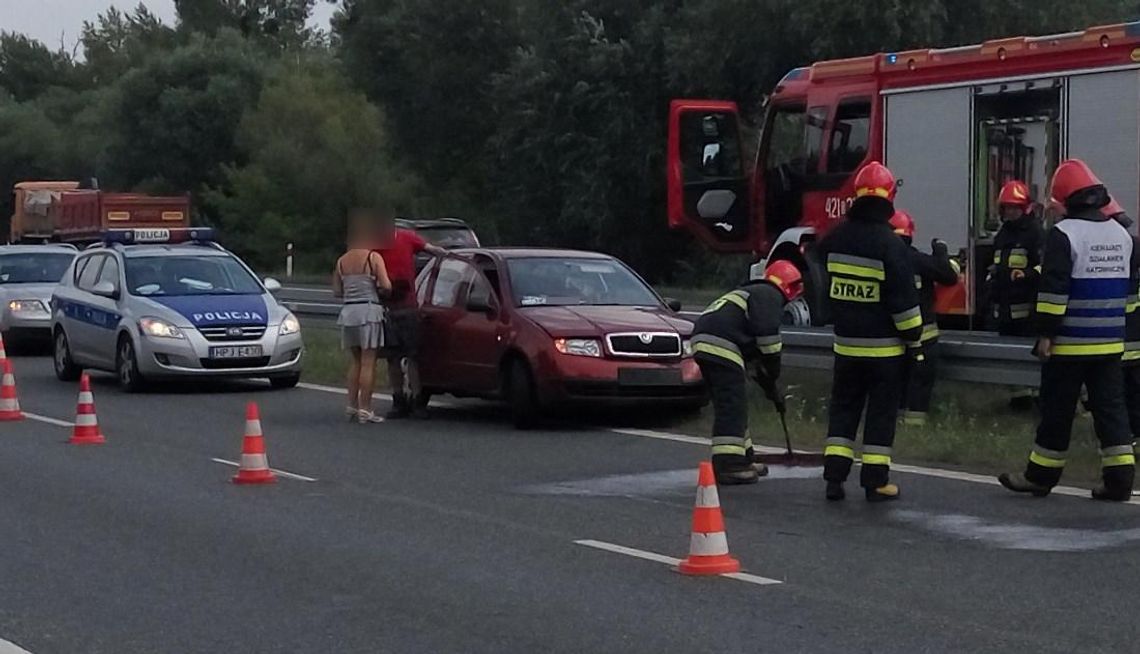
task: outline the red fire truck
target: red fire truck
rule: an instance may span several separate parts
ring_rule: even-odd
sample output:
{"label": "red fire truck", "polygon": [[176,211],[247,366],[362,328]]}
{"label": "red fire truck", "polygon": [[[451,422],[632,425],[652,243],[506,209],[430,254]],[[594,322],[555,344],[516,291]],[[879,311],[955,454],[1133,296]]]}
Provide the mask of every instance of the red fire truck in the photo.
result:
{"label": "red fire truck", "polygon": [[966,262],[962,284],[939,294],[939,312],[964,326],[972,326],[998,222],[996,192],[1009,178],[1026,180],[1040,204],[1045,205],[1048,180],[1059,161],[1076,156],[1088,162],[1131,216],[1136,216],[1140,197],[1140,22],[1046,36],[1005,38],[971,46],[886,53],[819,63],[789,71],[767,99],[754,164],[746,165],[739,108],[732,102],[676,99],[671,105],[668,141],[668,216],[670,227],[685,229],[717,251],[751,253],[757,261],[787,259],[799,265],[808,283],[807,299],[791,311],[798,324],[824,323],[823,276],[810,244],[842,218],[853,197],[853,173],[870,160],[884,161],[902,182],[896,205],[913,213],[918,225],[918,245],[939,237]]}

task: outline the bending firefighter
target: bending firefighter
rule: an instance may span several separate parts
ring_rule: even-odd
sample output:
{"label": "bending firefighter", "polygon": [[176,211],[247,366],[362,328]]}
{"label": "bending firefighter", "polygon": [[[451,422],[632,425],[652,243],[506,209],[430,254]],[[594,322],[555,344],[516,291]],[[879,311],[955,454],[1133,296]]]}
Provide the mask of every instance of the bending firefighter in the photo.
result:
{"label": "bending firefighter", "polygon": [[789,261],[777,261],[768,266],[763,278],[732,291],[713,302],[696,321],[692,342],[695,358],[710,390],[714,412],[711,458],[717,482],[723,485],[756,483],[766,469],[761,464],[753,465],[753,446],[748,430],[748,406],[747,383],[748,367],[753,365],[753,379],[763,388],[767,398],[777,404],[785,400],[778,389],[782,345],[780,327],[784,305],[803,294],[803,282],[799,270]]}
{"label": "bending firefighter", "polygon": [[897,499],[899,488],[889,481],[889,472],[898,408],[907,356],[913,357],[912,375],[921,376],[924,356],[920,347],[907,348],[920,342],[923,323],[907,246],[893,232],[888,222],[894,214],[895,180],[889,169],[874,161],[860,170],[855,179],[855,199],[843,221],[819,244],[821,260],[826,261],[834,329],[834,368],[824,472],[828,500],[842,500],[845,496],[844,485],[853,464],[857,431],[865,412],[860,484],[869,502]]}
{"label": "bending firefighter", "polygon": [[[999,333],[1008,336],[1032,336],[1034,332],[1032,314],[1037,291],[1042,252],[1045,236],[1040,220],[1036,214],[1028,186],[1020,181],[1014,180],[1006,183],[1000,190],[998,201],[1002,225],[994,239],[994,255],[989,277],[993,314]],[[1035,390],[1031,388],[1013,388],[1010,397],[1010,405],[1016,409],[1033,409]]]}
{"label": "bending firefighter", "polygon": [[[892,229],[909,247],[910,264],[914,272],[914,283],[918,293],[923,324],[920,343],[911,345],[920,348],[926,363],[911,370],[910,364],[904,376],[904,390],[902,394],[902,405],[904,424],[911,426],[925,426],[930,407],[940,354],[938,345],[939,333],[935,308],[935,284],[950,286],[957,283],[960,270],[958,264],[950,258],[947,245],[936,239],[931,242],[931,254],[923,253],[912,245],[916,229],[914,219],[905,211],[897,210],[890,222]],[[908,362],[915,359],[908,356]]]}
{"label": "bending firefighter", "polygon": [[1095,431],[1101,447],[1102,484],[1091,492],[1094,500],[1129,501],[1134,479],[1134,456],[1124,399],[1121,360],[1124,350],[1126,304],[1137,292],[1133,275],[1133,239],[1122,225],[1102,214],[1110,199],[1106,188],[1082,160],[1063,161],[1052,178],[1052,201],[1065,207],[1065,216],[1048,232],[1036,305],[1038,341],[1034,352],[1044,361],[1041,376],[1041,420],[1025,472],[1000,475],[1001,484],[1011,490],[1045,497],[1060,480],[1070,444],[1072,424],[1082,385],[1087,387]]}

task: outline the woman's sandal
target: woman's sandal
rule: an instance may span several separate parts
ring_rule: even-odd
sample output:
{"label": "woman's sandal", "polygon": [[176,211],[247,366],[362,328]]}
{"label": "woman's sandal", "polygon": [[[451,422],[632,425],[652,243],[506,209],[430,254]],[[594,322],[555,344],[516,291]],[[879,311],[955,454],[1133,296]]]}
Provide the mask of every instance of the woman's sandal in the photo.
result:
{"label": "woman's sandal", "polygon": [[376,415],[373,411],[360,410],[357,414],[357,419],[360,424],[372,424],[381,423],[385,421],[384,417]]}

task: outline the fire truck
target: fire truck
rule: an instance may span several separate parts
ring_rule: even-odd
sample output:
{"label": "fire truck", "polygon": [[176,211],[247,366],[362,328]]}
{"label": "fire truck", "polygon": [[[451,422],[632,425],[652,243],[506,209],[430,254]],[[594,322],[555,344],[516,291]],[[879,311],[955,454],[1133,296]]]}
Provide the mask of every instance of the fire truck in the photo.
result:
{"label": "fire truck", "polygon": [[1006,38],[969,46],[885,53],[817,63],[788,72],[766,100],[754,162],[747,164],[740,110],[732,101],[673,100],[670,110],[667,157],[668,217],[670,227],[687,230],[717,252],[751,253],[758,263],[786,258],[800,267],[808,286],[804,301],[790,310],[795,324],[825,324],[824,274],[811,246],[844,216],[853,199],[853,175],[867,162],[878,160],[888,165],[902,184],[895,205],[912,213],[918,225],[917,246],[936,238],[945,241],[965,265],[961,284],[940,291],[937,309],[944,320],[958,327],[980,328],[981,293],[999,221],[996,197],[1003,182],[1020,178],[1030,186],[1045,221],[1053,218],[1046,204],[1048,181],[1060,160],[1083,158],[1107,185],[1114,198],[1135,218],[1140,200],[1140,26],[1139,22],[1046,36]]}

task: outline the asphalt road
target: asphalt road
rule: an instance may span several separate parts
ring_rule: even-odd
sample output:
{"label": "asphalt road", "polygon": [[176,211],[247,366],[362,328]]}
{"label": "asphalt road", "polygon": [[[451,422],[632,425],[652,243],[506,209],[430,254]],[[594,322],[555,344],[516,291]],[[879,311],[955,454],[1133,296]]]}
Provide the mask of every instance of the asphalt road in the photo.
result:
{"label": "asphalt road", "polygon": [[[575,543],[586,539],[676,558],[685,554],[700,444],[656,432],[623,434],[596,427],[516,433],[498,411],[478,404],[436,409],[433,421],[360,426],[341,421],[341,397],[318,389],[272,392],[257,384],[177,385],[146,396],[124,396],[108,377],[95,377],[95,397],[106,446],[66,446],[76,387],[54,381],[45,358],[15,358],[23,409],[52,420],[0,424],[0,637],[32,652],[621,652],[1136,652],[1140,628],[1132,617],[1140,571],[1140,508],[1059,495],[1043,500],[1013,496],[990,484],[911,473],[897,474],[906,499],[891,505],[868,505],[857,495],[840,504],[825,504],[818,470],[778,470],[755,487],[721,489],[730,545],[748,573],[783,582],[766,586],[731,578],[685,578],[661,563]],[[261,406],[271,466],[316,480],[283,479],[275,486],[239,487],[227,483],[234,469],[211,459],[238,459],[246,401]]]}

